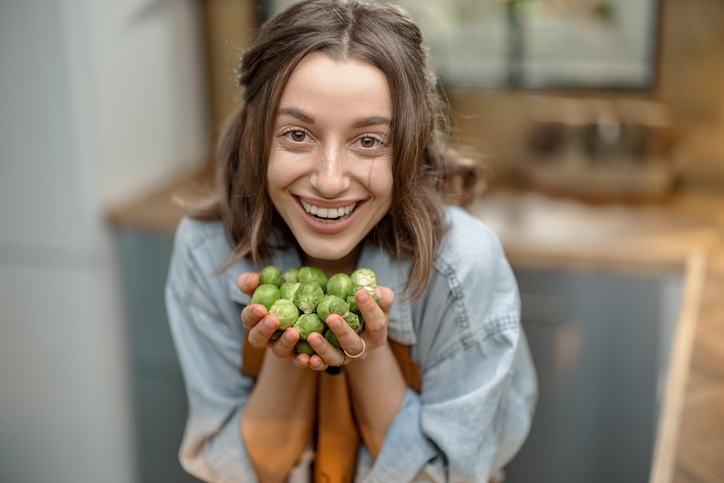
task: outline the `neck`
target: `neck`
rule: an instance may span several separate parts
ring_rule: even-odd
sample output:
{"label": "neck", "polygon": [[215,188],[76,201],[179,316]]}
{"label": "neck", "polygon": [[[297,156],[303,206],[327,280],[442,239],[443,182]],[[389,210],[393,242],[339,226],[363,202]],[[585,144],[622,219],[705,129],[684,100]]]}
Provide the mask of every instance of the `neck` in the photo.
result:
{"label": "neck", "polygon": [[362,250],[362,244],[360,244],[343,258],[335,260],[329,260],[316,258],[312,257],[305,253],[302,253],[302,260],[303,266],[312,266],[320,269],[329,277],[338,273],[343,273],[350,275],[356,269]]}

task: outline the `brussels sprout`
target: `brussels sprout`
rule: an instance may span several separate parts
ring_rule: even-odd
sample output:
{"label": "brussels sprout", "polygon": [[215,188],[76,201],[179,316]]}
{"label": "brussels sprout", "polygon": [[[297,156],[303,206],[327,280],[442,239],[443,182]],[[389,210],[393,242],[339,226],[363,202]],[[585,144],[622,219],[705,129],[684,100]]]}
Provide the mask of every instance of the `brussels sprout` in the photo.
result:
{"label": "brussels sprout", "polygon": [[377,286],[377,278],[375,273],[371,269],[365,268],[361,268],[354,271],[351,276],[351,280],[355,285],[371,287]]}
{"label": "brussels sprout", "polygon": [[289,283],[296,283],[300,282],[299,277],[299,273],[300,269],[298,268],[292,268],[285,272],[283,276],[284,280]]}
{"label": "brussels sprout", "polygon": [[348,296],[347,300],[349,304],[349,310],[354,313],[361,314],[361,312],[356,302],[355,298],[355,294],[360,290],[365,290],[371,295],[375,302],[379,304],[379,301],[372,287],[368,286],[356,286],[353,290]]}
{"label": "brussels sprout", "polygon": [[321,300],[317,306],[316,311],[322,321],[326,322],[328,316],[332,314],[337,314],[344,317],[348,312],[348,303],[343,299],[334,295],[325,295]]}
{"label": "brussels sprout", "polygon": [[273,303],[269,312],[274,315],[279,319],[279,325],[278,329],[284,330],[294,325],[299,316],[299,311],[296,305],[292,301],[281,298]]}
{"label": "brussels sprout", "polygon": [[345,321],[358,335],[362,333],[364,329],[365,322],[362,316],[356,313],[350,312],[347,316],[343,318]]}
{"label": "brussels sprout", "polygon": [[302,267],[299,271],[299,277],[298,281],[303,282],[312,280],[317,282],[323,291],[326,291],[328,279],[322,270],[314,267]]}
{"label": "brussels sprout", "polygon": [[337,348],[341,348],[341,346],[336,336],[332,330],[328,328],[324,330],[324,338],[331,344],[335,347]]}
{"label": "brussels sprout", "polygon": [[281,286],[280,291],[280,295],[282,299],[286,299],[292,301],[295,293],[300,284],[299,282],[294,283],[288,282],[284,282]]}
{"label": "brussels sprout", "polygon": [[280,291],[275,285],[267,284],[262,284],[257,287],[251,299],[250,304],[261,304],[265,306],[268,312],[274,302],[280,298]]}
{"label": "brussels sprout", "polygon": [[259,285],[268,284],[273,285],[277,287],[280,287],[282,283],[282,278],[281,273],[276,267],[272,266],[268,266],[263,269],[259,274],[260,278]]}
{"label": "brussels sprout", "polygon": [[335,295],[344,299],[346,299],[355,284],[352,281],[350,277],[343,273],[339,273],[332,276],[328,281],[326,291],[327,294]]}
{"label": "brussels sprout", "polygon": [[315,309],[318,303],[324,297],[324,292],[317,282],[313,281],[307,281],[301,283],[294,294],[292,302],[305,314],[311,314]]}
{"label": "brussels sprout", "polygon": [[311,333],[316,332],[322,333],[326,327],[317,314],[302,314],[293,325],[294,328],[298,330],[301,339],[306,340]]}
{"label": "brussels sprout", "polygon": [[296,350],[300,353],[305,353],[311,356],[312,355],[316,353],[309,343],[305,340],[299,340],[296,345]]}
{"label": "brussels sprout", "polygon": [[271,339],[276,340],[277,340],[282,336],[285,331],[284,329],[278,329],[274,331],[275,332],[271,335]]}

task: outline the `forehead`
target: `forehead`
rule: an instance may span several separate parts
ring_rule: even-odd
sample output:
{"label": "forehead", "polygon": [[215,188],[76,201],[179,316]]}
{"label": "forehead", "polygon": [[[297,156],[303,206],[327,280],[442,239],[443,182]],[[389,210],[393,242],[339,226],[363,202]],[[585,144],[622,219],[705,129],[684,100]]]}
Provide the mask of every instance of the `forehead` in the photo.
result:
{"label": "forehead", "polygon": [[388,81],[386,76],[378,67],[356,58],[349,58],[344,61],[336,61],[322,52],[317,51],[309,54],[300,62],[292,73],[284,89],[280,103],[280,111],[289,108],[298,109],[317,116],[332,116],[336,118],[356,116],[381,116],[392,117],[392,100]]}

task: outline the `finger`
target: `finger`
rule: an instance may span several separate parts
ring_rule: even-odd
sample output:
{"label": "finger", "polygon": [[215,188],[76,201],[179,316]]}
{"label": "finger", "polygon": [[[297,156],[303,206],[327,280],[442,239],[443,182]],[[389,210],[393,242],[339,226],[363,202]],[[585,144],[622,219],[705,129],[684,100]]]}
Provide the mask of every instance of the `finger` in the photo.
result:
{"label": "finger", "polygon": [[[340,350],[336,348],[331,344],[319,333],[311,333],[307,339],[307,340],[315,351],[317,353],[311,357],[310,364],[313,370],[323,370],[330,366],[337,366],[342,364],[344,360],[343,355]],[[329,316],[327,320],[332,320]]]}
{"label": "finger", "polygon": [[267,312],[265,306],[260,304],[253,304],[245,307],[242,311],[241,316],[242,322],[246,330],[251,331],[259,322],[259,321],[267,315]]}
{"label": "finger", "polygon": [[390,289],[386,287],[381,286],[377,286],[373,288],[378,298],[380,308],[388,315],[395,298],[394,292]]}
{"label": "finger", "polygon": [[318,371],[322,371],[326,369],[329,365],[325,363],[322,357],[317,354],[315,354],[310,357],[309,367],[314,370]]}
{"label": "finger", "polygon": [[[337,315],[334,315],[327,318],[328,327],[333,331],[339,342],[342,350],[354,355],[362,352],[364,348],[360,337],[342,318]],[[344,354],[339,351],[337,351],[342,360],[340,361],[329,365],[341,365],[345,360]],[[376,345],[375,341],[371,341],[371,345]]]}
{"label": "finger", "polygon": [[294,328],[288,328],[282,335],[272,346],[272,352],[278,357],[283,358],[291,356],[294,352],[296,343],[299,339],[299,332]]}
{"label": "finger", "polygon": [[309,367],[310,357],[308,354],[304,353],[299,353],[296,358],[297,365],[301,368],[304,368]]}
{"label": "finger", "polygon": [[271,336],[278,326],[279,322],[277,317],[273,315],[268,315],[261,320],[249,333],[249,341],[252,346],[259,348],[266,347],[270,341]]}
{"label": "finger", "polygon": [[252,296],[259,284],[259,274],[254,272],[243,272],[237,279],[237,285],[240,290],[247,295]]}
{"label": "finger", "polygon": [[[383,342],[386,337],[386,324],[387,316],[383,310],[365,290],[359,290],[355,295],[355,299],[365,321],[365,331],[370,339],[376,343]],[[383,293],[384,296],[389,295]],[[347,353],[354,353],[349,351]]]}

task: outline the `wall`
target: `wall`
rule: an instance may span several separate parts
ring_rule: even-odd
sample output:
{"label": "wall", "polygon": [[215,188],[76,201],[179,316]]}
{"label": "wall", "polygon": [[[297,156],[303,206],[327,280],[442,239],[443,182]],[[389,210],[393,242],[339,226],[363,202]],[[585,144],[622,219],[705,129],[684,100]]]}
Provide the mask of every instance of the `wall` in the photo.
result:
{"label": "wall", "polygon": [[110,207],[155,188],[158,184],[197,168],[208,146],[204,124],[206,99],[195,1],[35,0],[31,2],[0,2],[0,241],[0,481],[17,483],[58,482],[126,483],[136,480],[125,320],[121,307],[121,288],[114,244],[103,218]]}

